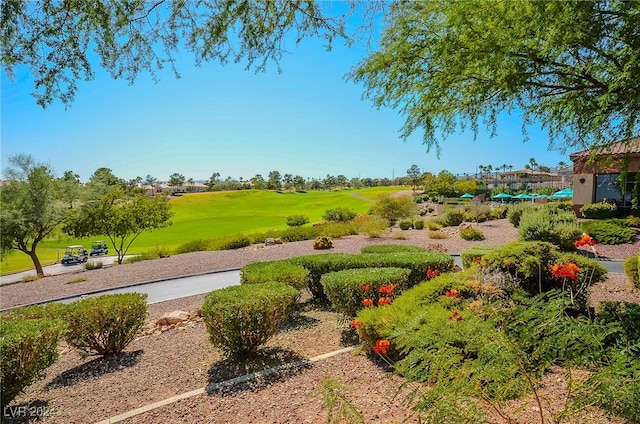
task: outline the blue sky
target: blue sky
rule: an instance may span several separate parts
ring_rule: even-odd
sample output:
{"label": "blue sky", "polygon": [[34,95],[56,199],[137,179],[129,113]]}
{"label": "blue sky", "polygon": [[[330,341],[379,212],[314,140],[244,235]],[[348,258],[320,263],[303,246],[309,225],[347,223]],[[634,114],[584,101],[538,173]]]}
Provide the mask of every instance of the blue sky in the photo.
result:
{"label": "blue sky", "polygon": [[97,70],[95,80],[80,83],[75,101],[67,110],[58,102],[43,110],[30,94],[33,84],[26,68],[16,68],[16,81],[10,82],[2,70],[1,127],[1,166],[5,169],[9,156],[25,152],[40,161],[49,163],[57,175],[72,169],[85,182],[98,167],[111,168],[116,176],[126,179],[149,175],[165,181],[174,171],[196,180],[209,178],[214,171],[223,177],[248,179],[259,173],[266,177],[271,170],[317,179],[341,174],[351,178],[404,176],[411,165],[416,164],[421,170],[436,173],[444,169],[458,174],[475,172],[478,165],[512,165],[518,170],[534,157],[539,164],[553,167],[560,161],[570,162],[567,154],[547,150],[547,135],[534,127],[529,129],[530,140],[524,144],[519,116],[500,117],[497,136],[491,139],[483,131],[475,142],[471,132],[450,136],[442,144],[442,152],[439,159],[421,143],[421,134],[417,133],[404,143],[398,135],[404,120],[395,110],[374,108],[369,100],[362,100],[363,89],[343,77],[367,52],[360,46],[348,48],[337,42],[331,52],[326,52],[319,40],[305,40],[299,45],[286,45],[290,52],[281,62],[282,73],[278,73],[275,65],[270,65],[266,73],[247,72],[242,64],[206,63],[196,68],[192,54],[183,51],[178,58],[177,68],[183,78],[177,80],[170,71],[159,72],[157,85],[147,74],[141,74],[133,85]]}

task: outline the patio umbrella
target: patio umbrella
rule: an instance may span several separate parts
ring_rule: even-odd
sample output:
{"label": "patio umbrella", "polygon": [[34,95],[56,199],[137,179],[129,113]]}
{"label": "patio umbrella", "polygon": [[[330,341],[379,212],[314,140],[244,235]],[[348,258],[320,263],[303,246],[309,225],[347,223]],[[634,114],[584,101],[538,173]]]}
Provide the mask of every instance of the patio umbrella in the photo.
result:
{"label": "patio umbrella", "polygon": [[554,198],[572,198],[573,196],[573,189],[571,188],[566,188],[564,189],[559,191],[555,193],[550,197]]}
{"label": "patio umbrella", "polygon": [[462,195],[461,194],[460,198],[465,199],[472,199],[474,196],[473,195],[469,193],[466,193]]}
{"label": "patio umbrella", "polygon": [[515,196],[513,196],[512,195],[502,192],[497,195],[493,196],[492,195],[492,199],[511,199]]}
{"label": "patio umbrella", "polygon": [[534,198],[535,197],[525,193],[522,193],[512,197],[515,199],[529,200]]}

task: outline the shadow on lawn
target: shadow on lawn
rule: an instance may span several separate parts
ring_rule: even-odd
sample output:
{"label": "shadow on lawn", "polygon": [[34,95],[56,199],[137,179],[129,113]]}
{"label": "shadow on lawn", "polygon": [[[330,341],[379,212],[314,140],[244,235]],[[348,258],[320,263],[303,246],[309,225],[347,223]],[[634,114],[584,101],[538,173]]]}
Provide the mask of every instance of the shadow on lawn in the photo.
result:
{"label": "shadow on lawn", "polygon": [[137,350],[132,352],[125,352],[115,355],[97,358],[63,372],[54,378],[51,382],[46,385],[45,390],[67,387],[77,383],[95,378],[118,371],[124,368],[135,366],[140,359],[143,350]]}
{"label": "shadow on lawn", "polygon": [[293,351],[275,347],[271,348],[259,349],[256,353],[240,357],[238,356],[225,359],[214,364],[209,371],[209,385],[206,392],[212,394],[225,395],[247,390],[255,390],[265,387],[274,382],[300,373],[311,365],[307,360]]}

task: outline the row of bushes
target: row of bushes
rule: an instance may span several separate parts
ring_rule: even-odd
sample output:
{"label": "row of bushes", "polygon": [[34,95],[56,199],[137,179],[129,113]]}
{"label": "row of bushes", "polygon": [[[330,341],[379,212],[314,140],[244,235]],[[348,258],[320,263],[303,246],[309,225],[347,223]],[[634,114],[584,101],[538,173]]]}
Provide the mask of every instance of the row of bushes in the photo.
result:
{"label": "row of bushes", "polygon": [[57,346],[61,337],[70,346],[79,350],[88,355],[112,355],[121,352],[136,336],[142,328],[147,314],[146,294],[127,293],[86,298],[67,305],[54,303],[43,306],[33,306],[14,309],[2,315],[0,322],[0,373],[2,384],[0,396],[3,405],[9,404],[22,390],[35,381],[43,377],[45,371],[57,358]]}
{"label": "row of bushes", "polygon": [[449,270],[453,264],[453,258],[447,254],[427,252],[422,249],[418,251],[411,248],[401,247],[368,247],[365,252],[380,250],[387,253],[331,254],[300,256],[285,260],[255,263],[243,267],[241,271],[241,284],[274,281],[289,283],[292,287],[299,288],[306,283],[313,296],[320,299],[326,297],[321,281],[322,276],[327,273],[349,269],[397,267],[411,270],[407,282],[408,286],[414,285],[423,280],[428,269]]}
{"label": "row of bushes", "polygon": [[335,223],[329,222],[321,225],[313,226],[295,226],[280,230],[272,230],[262,233],[254,233],[245,235],[239,234],[220,237],[215,239],[205,240],[194,240],[184,243],[176,248],[176,254],[188,253],[197,251],[224,250],[236,249],[249,246],[256,243],[263,243],[268,238],[279,238],[286,242],[291,242],[307,240],[312,240],[320,236],[335,238],[358,234],[358,229],[354,223]]}
{"label": "row of bushes", "polygon": [[[228,355],[244,355],[253,352],[276,332],[280,323],[288,317],[291,312],[299,290],[309,287],[316,297],[328,297],[336,310],[346,316],[353,317],[362,306],[366,295],[372,303],[390,301],[391,297],[424,279],[428,269],[450,269],[454,261],[449,255],[429,253],[415,246],[392,245],[376,245],[363,248],[360,254],[335,254],[313,255],[276,261],[258,262],[243,266],[240,275],[241,285],[214,291],[206,296],[203,308],[203,318],[206,324],[212,344]],[[378,292],[385,287],[384,297]]]}

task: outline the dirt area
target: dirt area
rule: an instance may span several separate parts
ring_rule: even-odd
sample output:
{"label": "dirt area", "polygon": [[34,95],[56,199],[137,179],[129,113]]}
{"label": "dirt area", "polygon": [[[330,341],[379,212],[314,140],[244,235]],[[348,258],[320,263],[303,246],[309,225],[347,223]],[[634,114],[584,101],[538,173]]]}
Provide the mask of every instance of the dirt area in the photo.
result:
{"label": "dirt area", "polygon": [[[145,332],[129,346],[124,354],[114,358],[85,357],[62,346],[60,359],[48,370],[45,378],[29,387],[5,413],[2,423],[93,423],[192,391],[212,386],[229,379],[282,364],[300,363],[294,367],[239,384],[196,394],[126,419],[125,423],[325,423],[329,412],[319,394],[327,378],[340,384],[347,400],[371,423],[420,422],[408,403],[403,402],[404,395],[393,398],[402,381],[391,373],[385,363],[377,359],[345,352],[311,363],[308,359],[358,344],[351,328],[325,305],[303,302],[299,311],[255,357],[243,361],[224,358],[208,341],[205,326],[197,316],[182,324],[160,327],[153,324],[165,312],[179,310],[194,312],[202,305],[203,295],[151,305]],[[48,277],[37,281],[1,287],[2,307],[19,304],[26,299],[49,298],[64,293],[126,284],[132,282],[241,266],[250,262],[316,253],[308,241],[263,248],[255,246],[232,252],[202,252],[85,272],[86,282],[64,284],[75,276]],[[503,220],[478,224],[488,238],[483,242],[466,242],[453,233],[445,240],[429,240],[424,231],[409,230],[383,239],[369,239],[359,236],[335,240],[333,252],[358,252],[362,246],[374,243],[415,244],[457,253],[474,244],[502,244],[516,238],[515,229]],[[610,274],[608,280],[592,288],[591,301],[620,300],[640,302],[640,290],[632,288],[625,274]],[[565,384],[562,369],[554,368],[544,378],[541,389],[547,422],[551,422],[549,412],[562,407]],[[541,422],[533,399],[526,399],[501,410],[519,422]],[[623,423],[590,408],[574,419],[576,423]],[[627,255],[629,249],[640,250],[640,241],[633,245],[620,247],[625,252],[608,252],[611,257]],[[490,422],[508,422],[495,412]]]}

